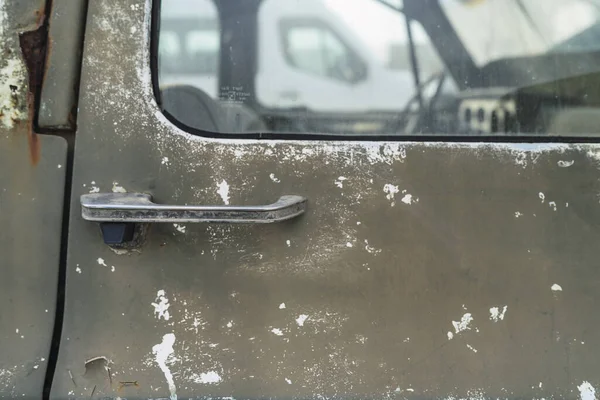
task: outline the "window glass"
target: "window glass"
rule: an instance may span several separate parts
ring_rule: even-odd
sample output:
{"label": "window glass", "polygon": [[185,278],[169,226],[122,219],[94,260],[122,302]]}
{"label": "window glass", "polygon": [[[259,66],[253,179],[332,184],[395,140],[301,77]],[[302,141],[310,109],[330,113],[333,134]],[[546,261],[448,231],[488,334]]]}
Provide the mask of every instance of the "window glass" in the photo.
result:
{"label": "window glass", "polygon": [[304,26],[293,26],[284,31],[286,47],[285,51],[290,65],[313,74],[354,84],[360,78],[362,65],[360,61],[353,63],[352,60],[359,60],[346,45],[328,29],[321,26],[308,24]]}
{"label": "window glass", "polygon": [[564,136],[600,134],[600,92],[594,89],[600,78],[600,0],[347,0],[269,0],[255,1],[233,0],[216,4],[211,0],[162,0],[158,50],[158,78],[162,106],[167,113],[189,127],[219,133],[301,133],[336,135],[447,135],[476,136],[483,135]]}

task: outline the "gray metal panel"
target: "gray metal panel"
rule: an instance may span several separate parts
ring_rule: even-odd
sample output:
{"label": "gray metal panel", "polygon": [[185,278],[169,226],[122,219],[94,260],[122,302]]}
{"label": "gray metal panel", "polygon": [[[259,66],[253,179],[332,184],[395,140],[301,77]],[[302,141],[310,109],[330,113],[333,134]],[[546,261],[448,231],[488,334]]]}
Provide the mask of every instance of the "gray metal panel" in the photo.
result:
{"label": "gray metal panel", "polygon": [[[71,210],[65,317],[59,357],[51,395],[54,400],[72,397],[172,398],[206,397],[263,398],[579,398],[579,392],[600,387],[599,242],[600,145],[475,144],[217,140],[192,136],[175,128],[159,112],[150,86],[148,30],[149,1],[98,0],[91,2],[86,40]],[[283,224],[239,226],[161,224],[153,227],[141,252],[114,251],[104,245],[97,225],[81,219],[80,195],[105,191],[149,193],[162,204],[261,204],[288,192],[308,197],[310,209],[301,217]]]}
{"label": "gray metal panel", "polygon": [[[45,0],[0,0],[0,306],[0,398],[42,399],[53,333],[57,293],[67,146],[64,140],[58,137],[37,136],[33,131],[32,93],[37,88],[29,88],[29,75],[19,41],[19,34],[38,30],[43,20]],[[41,53],[39,48],[32,47],[23,49],[29,56]],[[23,42],[32,45],[40,42],[27,40]]]}
{"label": "gray metal panel", "polygon": [[58,278],[66,156],[66,143],[61,137],[39,137],[40,157],[36,167],[30,163],[27,135],[17,130],[5,133],[0,130],[0,301],[2,308],[0,315],[0,398],[22,398],[41,399],[54,325]]}
{"label": "gray metal panel", "polygon": [[75,125],[77,99],[81,62],[81,54],[87,7],[87,0],[53,0],[49,28],[49,42],[45,80],[43,84],[38,121],[40,127],[52,129],[73,129]]}

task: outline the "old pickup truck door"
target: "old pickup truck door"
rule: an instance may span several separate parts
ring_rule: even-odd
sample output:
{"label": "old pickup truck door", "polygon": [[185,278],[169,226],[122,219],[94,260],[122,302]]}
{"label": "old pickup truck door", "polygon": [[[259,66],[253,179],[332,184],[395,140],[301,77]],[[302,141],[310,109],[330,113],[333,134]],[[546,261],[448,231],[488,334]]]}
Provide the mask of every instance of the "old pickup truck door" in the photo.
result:
{"label": "old pickup truck door", "polygon": [[[150,33],[152,10],[151,1],[94,0],[89,4],[80,95],[70,215],[64,322],[51,399],[102,397],[121,398],[476,398],[593,398],[600,368],[598,241],[600,150],[596,144],[480,143],[339,139],[294,136],[265,139],[188,132],[163,114],[157,103],[152,83]],[[119,242],[132,233],[134,248],[111,248],[104,241]],[[246,224],[195,223],[208,216],[221,221],[241,217]],[[266,209],[283,196],[296,196]],[[264,224],[266,218],[283,220]]]}

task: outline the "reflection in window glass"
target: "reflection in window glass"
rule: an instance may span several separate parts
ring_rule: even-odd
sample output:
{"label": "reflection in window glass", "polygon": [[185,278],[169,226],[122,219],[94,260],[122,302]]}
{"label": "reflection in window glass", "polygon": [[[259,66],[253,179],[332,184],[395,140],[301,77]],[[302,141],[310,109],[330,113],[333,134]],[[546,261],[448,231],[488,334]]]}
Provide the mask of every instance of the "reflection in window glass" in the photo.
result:
{"label": "reflection in window glass", "polygon": [[162,2],[158,53],[158,77],[165,109],[191,127],[222,132],[285,132],[348,135],[589,135],[600,130],[600,96],[595,88],[600,79],[600,0],[337,0],[276,0],[219,2],[219,9],[212,0],[166,0]]}

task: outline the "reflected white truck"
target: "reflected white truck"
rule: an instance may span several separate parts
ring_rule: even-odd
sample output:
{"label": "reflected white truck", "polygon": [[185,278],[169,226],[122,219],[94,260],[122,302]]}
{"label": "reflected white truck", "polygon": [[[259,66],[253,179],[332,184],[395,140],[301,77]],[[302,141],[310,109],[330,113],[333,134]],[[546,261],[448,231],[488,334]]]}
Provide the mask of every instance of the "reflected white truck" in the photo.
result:
{"label": "reflected white truck", "polygon": [[[411,71],[393,70],[386,68],[365,43],[339,15],[327,6],[326,0],[265,0],[259,12],[258,55],[258,72],[256,78],[256,94],[260,103],[267,108],[305,108],[320,112],[335,112],[398,111],[403,109],[414,91],[414,83]],[[220,34],[218,24],[217,9],[211,0],[166,0],[163,9],[160,43],[161,61],[161,85],[188,84],[199,88],[217,100],[222,94],[218,87],[218,67]]]}

